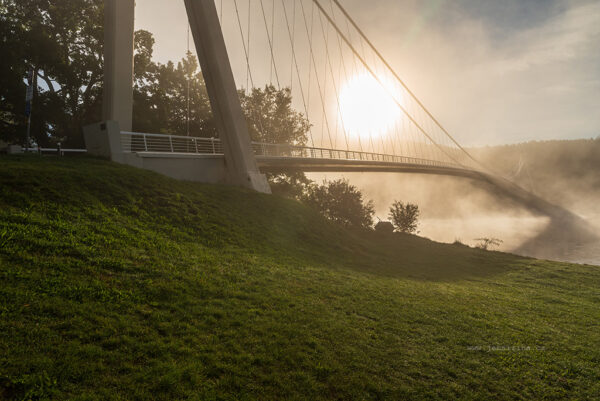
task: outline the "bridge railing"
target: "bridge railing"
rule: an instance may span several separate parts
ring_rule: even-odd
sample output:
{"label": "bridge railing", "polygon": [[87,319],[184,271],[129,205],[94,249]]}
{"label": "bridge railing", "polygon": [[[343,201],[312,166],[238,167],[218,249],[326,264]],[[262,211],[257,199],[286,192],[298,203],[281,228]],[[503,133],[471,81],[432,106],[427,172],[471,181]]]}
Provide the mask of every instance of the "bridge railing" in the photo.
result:
{"label": "bridge railing", "polygon": [[221,141],[217,138],[206,138],[144,133],[121,132],[121,143],[123,152],[128,153],[146,152],[159,153],[208,154],[223,154],[223,149]]}
{"label": "bridge railing", "polygon": [[[447,168],[466,168],[460,165],[427,159],[368,152],[313,147],[253,142],[252,146],[255,156],[263,158],[286,158],[361,161],[369,163],[373,162],[416,165],[423,166]],[[223,155],[223,143],[217,138],[207,138],[131,132],[121,132],[121,142],[123,153],[140,153],[144,152],[155,153],[182,154],[213,155]]]}
{"label": "bridge railing", "polygon": [[291,158],[325,159],[328,160],[346,160],[372,162],[424,165],[428,166],[461,168],[463,167],[456,164],[446,163],[434,160],[386,154],[346,150],[299,146],[282,144],[255,143],[253,145],[253,149],[256,156],[268,157]]}

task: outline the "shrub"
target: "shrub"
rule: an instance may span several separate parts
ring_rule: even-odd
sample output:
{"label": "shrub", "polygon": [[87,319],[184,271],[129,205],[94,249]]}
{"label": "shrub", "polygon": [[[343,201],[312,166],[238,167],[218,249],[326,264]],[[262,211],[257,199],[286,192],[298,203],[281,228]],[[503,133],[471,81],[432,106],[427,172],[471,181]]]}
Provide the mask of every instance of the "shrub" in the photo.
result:
{"label": "shrub", "polygon": [[389,216],[396,230],[405,233],[416,233],[418,225],[418,220],[420,213],[419,208],[417,205],[409,203],[404,204],[402,201],[395,201],[390,208],[390,212]]}
{"label": "shrub", "polygon": [[349,227],[371,228],[373,224],[374,206],[372,201],[364,201],[362,192],[356,187],[352,185],[346,180],[341,179],[333,181],[324,181],[322,185],[315,184],[308,186],[301,200],[307,205],[315,209],[328,219]]}
{"label": "shrub", "polygon": [[375,226],[375,231],[388,234],[389,233],[393,233],[394,229],[394,227],[392,223],[388,221],[379,221]]}
{"label": "shrub", "polygon": [[474,240],[479,241],[479,242],[476,247],[481,249],[486,250],[500,246],[500,244],[504,242],[503,241],[499,239],[495,238],[489,238],[485,237],[476,239]]}

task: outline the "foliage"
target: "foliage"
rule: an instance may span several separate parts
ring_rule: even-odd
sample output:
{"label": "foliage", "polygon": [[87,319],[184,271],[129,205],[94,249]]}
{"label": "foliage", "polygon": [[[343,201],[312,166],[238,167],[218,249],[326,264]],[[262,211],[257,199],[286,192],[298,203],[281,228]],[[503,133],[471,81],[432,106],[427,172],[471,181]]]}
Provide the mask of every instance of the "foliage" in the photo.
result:
{"label": "foliage", "polygon": [[309,186],[313,184],[313,181],[307,178],[303,172],[291,172],[271,173],[267,172],[266,176],[273,194],[296,200],[301,199],[304,193],[305,193]]}
{"label": "foliage", "polygon": [[103,61],[102,55],[103,39],[102,29],[103,1],[95,0],[51,1],[45,0],[5,0],[0,3],[0,52],[2,59],[0,70],[0,126],[3,136],[7,139],[23,138],[25,130],[24,103],[25,85],[24,81],[30,68],[34,68],[36,92],[33,99],[32,136],[39,144],[46,144],[52,140],[65,142],[69,147],[81,145],[80,127],[86,122],[99,120],[101,109],[100,101]]}
{"label": "foliage", "polygon": [[382,233],[385,233],[390,234],[394,232],[394,227],[392,223],[388,221],[379,221],[375,226],[375,231]]}
{"label": "foliage", "polygon": [[482,238],[478,238],[474,240],[479,241],[477,245],[477,247],[481,249],[486,250],[500,246],[503,242],[502,240],[495,238],[491,238],[486,237]]}
{"label": "foliage", "polygon": [[410,203],[405,203],[395,200],[390,209],[389,216],[396,230],[403,233],[416,233],[418,225],[418,220],[420,213],[418,205]]}
{"label": "foliage", "polygon": [[371,228],[373,225],[374,206],[371,200],[364,202],[362,192],[346,180],[341,179],[333,181],[324,181],[322,185],[313,184],[308,186],[301,199],[307,205],[316,210],[328,219],[347,227],[366,228]]}
{"label": "foliage", "polygon": [[[32,135],[39,144],[62,141],[66,146],[83,147],[81,128],[84,124],[100,120],[103,70],[103,0],[80,0],[57,2],[42,0],[5,0],[0,5],[0,49],[3,59],[0,71],[0,123],[5,140],[22,138],[25,130],[24,104],[25,78],[30,67],[34,67],[39,84],[34,100],[33,126]],[[152,61],[154,41],[151,32],[140,30],[135,33],[134,96],[134,130],[139,131],[210,137],[217,136],[206,88],[196,57],[189,53],[178,63],[169,62],[163,64]],[[240,94],[253,140],[274,143],[287,143],[301,145],[306,143],[309,124],[305,117],[291,108],[291,92],[288,88],[278,89],[267,85],[264,89],[253,89],[249,95]],[[187,126],[189,101],[189,132]]]}
{"label": "foliage", "polygon": [[[26,120],[24,114],[25,77],[30,66],[36,70],[37,90],[33,101],[32,138],[42,146],[60,142],[69,147],[83,147],[81,126],[101,119],[101,100],[103,80],[103,0],[80,0],[57,2],[42,0],[7,0],[0,3],[0,54],[4,55],[0,68],[0,131],[4,140],[17,141],[24,138]],[[196,58],[190,51],[179,63],[168,62],[164,64],[152,61],[155,41],[151,32],[140,30],[135,32],[133,131],[209,137],[218,137],[205,84]],[[263,89],[255,88],[247,95],[240,91],[240,98],[247,120],[252,141],[301,145],[306,144],[310,125],[306,117],[292,108],[291,92],[289,88],[276,89],[272,84]],[[303,173],[281,173],[267,175],[274,192],[289,197],[298,197],[310,182]]]}
{"label": "foliage", "polygon": [[[0,49],[3,59],[0,69],[0,129],[5,140],[12,141],[24,138],[25,124],[24,108],[25,78],[30,67],[36,70],[37,89],[33,102],[32,139],[43,146],[58,142],[69,147],[83,147],[81,126],[101,119],[101,100],[103,80],[103,2],[99,0],[81,0],[58,2],[43,0],[7,0],[0,3]],[[206,88],[196,57],[190,52],[179,62],[162,64],[152,60],[154,39],[150,31],[135,31],[133,131],[209,137],[218,137]],[[270,84],[263,89],[254,88],[248,95],[240,91],[240,98],[247,120],[252,141],[305,145],[310,124],[304,116],[293,109],[290,88],[277,89]],[[303,173],[282,173],[268,175],[274,192],[289,197],[298,197],[310,182]]]}
{"label": "foliage", "polygon": [[[297,202],[229,187],[175,181],[147,171],[93,159],[64,159],[0,156],[0,350],[0,399],[210,400],[343,399],[524,399],[595,399],[600,392],[598,370],[600,331],[589,329],[598,323],[599,268],[543,261],[436,243],[414,236],[382,236],[366,230],[343,230]],[[500,346],[519,350],[493,350]]]}
{"label": "foliage", "polygon": [[240,91],[240,99],[248,124],[250,135],[253,141],[269,143],[288,144],[302,146],[307,144],[310,124],[306,117],[292,108],[292,101],[291,90],[287,88],[277,89],[272,85],[267,85],[264,89],[253,88],[249,94]]}
{"label": "foliage", "polygon": [[[170,61],[165,64],[157,63],[152,61],[152,48],[154,41],[152,34],[146,31],[137,31],[136,36],[136,50],[135,63],[136,75],[134,95],[134,108],[133,123],[135,131],[161,133],[176,135],[188,135],[188,122],[190,136],[211,137],[218,137],[205,84],[196,57],[190,52],[176,65]],[[189,120],[188,117],[188,99],[189,101]]]}
{"label": "foliage", "polygon": [[[307,144],[310,124],[306,117],[292,108],[292,99],[290,87],[278,89],[271,85],[266,85],[264,89],[254,88],[247,95],[245,91],[239,90],[240,100],[246,119],[251,140],[257,142],[303,146]],[[267,176],[273,193],[295,199],[299,199],[311,183],[303,172],[283,172],[279,173],[268,173]]]}

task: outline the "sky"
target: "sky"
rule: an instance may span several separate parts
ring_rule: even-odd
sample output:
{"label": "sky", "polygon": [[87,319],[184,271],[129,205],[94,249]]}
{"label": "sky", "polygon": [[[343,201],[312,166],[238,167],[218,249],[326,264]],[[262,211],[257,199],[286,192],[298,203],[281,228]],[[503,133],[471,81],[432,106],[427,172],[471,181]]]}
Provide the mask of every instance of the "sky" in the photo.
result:
{"label": "sky", "polygon": [[[538,140],[592,138],[600,136],[600,2],[596,0],[393,0],[339,0],[410,88],[458,141],[465,146],[482,146]],[[156,38],[155,59],[162,62],[181,59],[186,52],[187,22],[182,0],[136,0],[136,29],[150,30]],[[243,69],[237,67],[236,78],[240,87],[243,83]],[[248,0],[237,0],[241,4],[247,4]]]}

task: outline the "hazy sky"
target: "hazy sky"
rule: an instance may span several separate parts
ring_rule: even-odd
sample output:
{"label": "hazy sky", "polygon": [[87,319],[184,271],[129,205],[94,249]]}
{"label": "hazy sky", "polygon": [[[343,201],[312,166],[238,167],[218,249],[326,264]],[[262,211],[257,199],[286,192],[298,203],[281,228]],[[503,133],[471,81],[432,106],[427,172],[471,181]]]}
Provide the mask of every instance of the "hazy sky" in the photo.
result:
{"label": "hazy sky", "polygon": [[[341,0],[343,4],[408,85],[458,140],[466,145],[477,145],[511,143],[537,139],[586,138],[600,136],[600,2],[596,0],[369,0]],[[160,61],[180,59],[185,54],[187,25],[183,0],[137,0],[136,28],[152,31],[156,37],[155,58]]]}

